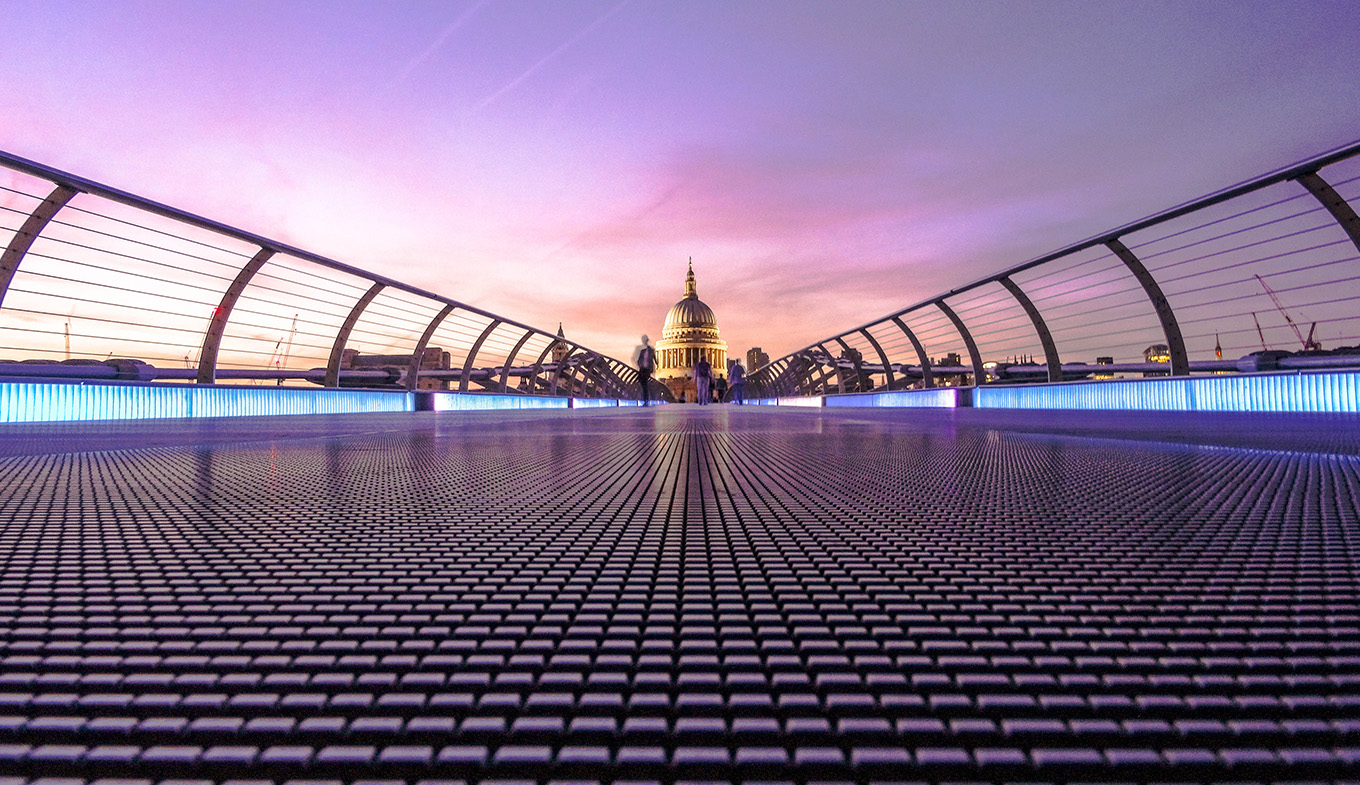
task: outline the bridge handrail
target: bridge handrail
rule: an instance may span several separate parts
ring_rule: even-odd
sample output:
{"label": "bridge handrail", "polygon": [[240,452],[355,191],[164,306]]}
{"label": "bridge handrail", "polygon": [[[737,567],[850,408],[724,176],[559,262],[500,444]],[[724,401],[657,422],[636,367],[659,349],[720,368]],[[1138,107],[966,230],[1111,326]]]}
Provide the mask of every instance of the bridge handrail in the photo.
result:
{"label": "bridge handrail", "polygon": [[[532,378],[522,377],[530,394],[568,394],[589,397],[637,397],[636,375],[627,363],[557,335],[458,300],[290,244],[214,220],[0,150],[0,167],[50,184],[57,189],[45,197],[21,188],[4,188],[9,202],[20,196],[41,201],[29,212],[5,204],[6,212],[25,216],[24,226],[11,228],[0,271],[0,349],[30,353],[22,360],[55,359],[53,319],[70,309],[65,328],[66,359],[70,361],[70,323],[79,307],[94,307],[102,316],[85,319],[119,329],[137,327],[138,309],[115,301],[135,294],[136,281],[151,287],[148,276],[133,276],[119,286],[106,285],[99,300],[72,296],[62,304],[61,281],[71,278],[43,270],[36,251],[30,258],[30,250],[53,244],[43,232],[71,211],[62,209],[79,194],[132,208],[138,215],[151,216],[246,245],[244,252],[204,245],[233,258],[249,255],[249,261],[236,267],[234,279],[214,300],[199,302],[200,306],[216,306],[199,330],[203,338],[197,347],[182,337],[194,333],[193,316],[174,310],[167,312],[146,305],[144,311],[180,325],[164,327],[156,338],[136,339],[105,334],[108,343],[143,348],[152,355],[130,359],[169,361],[164,347],[179,343],[187,359],[197,350],[195,381],[217,382],[217,353],[238,299],[249,292],[280,291],[262,287],[256,273],[281,259],[291,259],[368,284],[368,292],[356,302],[335,335],[327,365],[326,386],[339,386],[342,374],[340,367],[350,332],[365,326],[365,308],[376,297],[400,292],[431,308],[440,307],[439,317],[418,324],[426,333],[411,354],[402,382],[414,388],[422,369],[420,353],[436,339],[446,348],[465,350],[458,389],[467,390],[474,379],[487,389],[507,390],[511,368],[518,352],[542,352],[537,363],[531,363]],[[208,257],[175,251],[160,243],[153,246],[132,237],[133,233],[169,235],[190,244],[198,242],[177,231],[123,222],[118,234],[84,228],[83,239],[94,237],[100,247],[67,242],[64,248],[80,247],[80,259],[47,255],[48,266],[77,265],[94,277],[116,277],[120,260],[131,266],[138,263],[163,267],[211,261]],[[488,384],[483,368],[474,368],[480,350],[488,346],[488,339],[504,348],[514,343],[516,349],[496,355],[494,367],[506,371]],[[13,307],[5,301],[15,279],[34,281],[44,277],[52,282],[50,289],[23,291],[27,307]],[[159,297],[179,309],[198,301],[192,295],[205,296],[210,287],[179,282],[179,295]],[[294,337],[298,315],[305,310],[318,315],[341,305],[330,297],[312,295],[294,314]],[[545,362],[554,346],[562,347],[575,362]],[[139,256],[117,251],[131,244],[153,250]],[[208,279],[225,282],[202,266],[197,272]],[[314,287],[320,295],[343,294],[333,289]],[[114,318],[113,307],[123,305],[126,316]],[[418,334],[413,320],[401,333]],[[92,259],[103,255],[114,261],[103,265]],[[393,306],[394,312],[415,315],[415,311]],[[102,352],[75,352],[91,359]],[[86,214],[114,221],[112,217],[90,211]],[[327,283],[351,286],[338,277]],[[520,355],[517,371],[530,359]],[[456,312],[457,325],[445,322]],[[277,369],[261,378],[278,378]],[[175,283],[165,278],[166,288],[175,288]],[[46,302],[46,306],[32,307],[35,301]],[[447,372],[429,374],[447,378]],[[552,378],[542,378],[546,368]],[[163,255],[169,262],[154,260]],[[294,278],[289,283],[304,286]],[[395,344],[402,336],[391,336]],[[315,331],[306,335],[321,338]]]}
{"label": "bridge handrail", "polygon": [[[1141,245],[1127,246],[1124,240],[1152,228],[1168,226],[1285,183],[1296,182],[1303,186],[1295,196],[1313,195],[1319,203],[1307,213],[1327,214],[1334,235],[1360,250],[1360,224],[1350,203],[1335,188],[1360,182],[1360,144],[1358,140],[1041,255],[912,304],[779,357],[751,374],[752,385],[766,395],[812,395],[856,389],[902,389],[909,385],[932,386],[935,380],[927,344],[903,317],[920,316],[928,309],[934,323],[934,346],[953,344],[967,369],[962,375],[953,367],[947,375],[954,381],[980,384],[1004,380],[1004,374],[990,370],[1003,357],[990,356],[979,336],[1018,347],[1021,326],[1046,381],[1061,381],[1082,370],[1062,361],[1051,325],[1083,315],[1088,325],[1100,325],[1098,314],[1069,312],[1056,318],[1028,296],[1018,277],[1094,250],[1119,261],[1126,291],[1136,291],[1153,313],[1158,334],[1149,334],[1149,344],[1163,344],[1168,356],[1162,367],[1169,375],[1222,371],[1203,361],[1191,361],[1180,325],[1245,315],[1197,311],[1193,320],[1178,319],[1178,313],[1220,304],[1210,300],[1198,302],[1179,291],[1162,291],[1169,278],[1158,272],[1199,261],[1193,258],[1149,269],[1146,260],[1172,251],[1140,256]],[[1277,307],[1263,301],[1274,293],[1264,279],[1312,270],[1320,265],[1260,266],[1261,260],[1236,261],[1230,266],[1255,267],[1252,276],[1214,284],[1214,289],[1245,283],[1261,298],[1257,313],[1273,317]],[[1329,317],[1316,322],[1344,324],[1341,339],[1360,343],[1360,322],[1347,317],[1360,297],[1355,280],[1347,279],[1344,287],[1328,293],[1341,301],[1309,304],[1309,308],[1327,304]],[[980,310],[950,307],[962,295],[976,294],[992,286],[996,308]],[[1291,201],[1293,197],[1144,242],[1143,247]],[[1348,167],[1343,180],[1330,184],[1319,172],[1336,164]],[[1300,218],[1300,213],[1233,231],[1233,235],[1253,232],[1267,225]],[[1281,331],[1294,327],[1282,305],[1279,309],[1291,326],[1271,323],[1268,328],[1282,342]],[[1294,237],[1283,228],[1276,235],[1251,243],[1253,247]],[[1244,358],[1230,365],[1252,371],[1258,362]],[[996,325],[1010,319],[1009,335],[1000,338]],[[1026,354],[1016,351],[1016,362],[1031,366]],[[1256,333],[1238,322],[1232,333]],[[1189,276],[1211,275],[1222,270],[1206,268]],[[1315,250],[1303,247],[1278,257]],[[1240,289],[1234,300],[1249,299]],[[1193,245],[1206,244],[1222,237],[1198,241]],[[1262,371],[1274,366],[1268,357]],[[1262,344],[1271,343],[1261,329]],[[1218,259],[1226,252],[1204,255]],[[1132,365],[1127,358],[1114,363]]]}

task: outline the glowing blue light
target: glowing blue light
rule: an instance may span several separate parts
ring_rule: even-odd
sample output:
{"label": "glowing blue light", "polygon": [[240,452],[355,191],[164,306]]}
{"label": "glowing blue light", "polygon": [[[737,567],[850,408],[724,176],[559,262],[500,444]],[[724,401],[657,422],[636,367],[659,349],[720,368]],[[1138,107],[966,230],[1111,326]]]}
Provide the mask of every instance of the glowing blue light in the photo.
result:
{"label": "glowing blue light", "polygon": [[413,399],[409,393],[394,391],[372,391],[241,386],[171,385],[148,385],[87,381],[81,382],[0,382],[0,422],[27,422],[161,418],[191,418],[304,414],[328,414],[413,411]]}
{"label": "glowing blue light", "polygon": [[928,389],[870,393],[863,393],[826,396],[826,407],[880,407],[903,408],[955,408],[959,406],[959,388],[933,388]]}
{"label": "glowing blue light", "polygon": [[499,394],[434,393],[431,397],[433,402],[433,410],[437,412],[454,411],[520,410],[535,409],[567,409],[570,405],[570,399],[563,397],[551,397]]}
{"label": "glowing blue light", "polygon": [[776,399],[776,405],[783,407],[821,407],[824,405],[822,397],[818,396],[812,397],[780,397]]}
{"label": "glowing blue light", "polygon": [[575,398],[571,400],[571,408],[577,409],[592,408],[610,408],[619,406],[619,401],[616,399],[597,399]]}
{"label": "glowing blue light", "polygon": [[979,408],[1275,412],[1319,412],[1360,413],[1360,372],[1323,372],[1291,373],[1123,380],[1016,386],[979,387],[974,389],[974,406]]}

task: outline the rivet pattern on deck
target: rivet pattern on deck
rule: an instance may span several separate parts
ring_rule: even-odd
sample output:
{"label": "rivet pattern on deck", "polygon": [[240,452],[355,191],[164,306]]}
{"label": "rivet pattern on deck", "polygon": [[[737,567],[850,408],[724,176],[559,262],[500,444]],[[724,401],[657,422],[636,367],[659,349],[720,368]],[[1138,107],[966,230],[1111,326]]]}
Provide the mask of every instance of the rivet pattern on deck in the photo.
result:
{"label": "rivet pattern on deck", "polygon": [[13,449],[0,466],[0,785],[58,776],[86,780],[722,781],[739,782],[1337,780],[1360,775],[1360,458],[1344,455],[1087,438],[974,426],[949,413],[775,412],[672,406],[661,410],[512,416],[424,414],[376,417],[327,435],[254,420],[247,436],[96,451]]}

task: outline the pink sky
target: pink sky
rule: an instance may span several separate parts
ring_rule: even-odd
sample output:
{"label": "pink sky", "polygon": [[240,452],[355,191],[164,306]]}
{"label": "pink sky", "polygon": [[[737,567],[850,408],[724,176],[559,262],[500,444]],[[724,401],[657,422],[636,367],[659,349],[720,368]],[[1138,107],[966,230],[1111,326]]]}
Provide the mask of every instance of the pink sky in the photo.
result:
{"label": "pink sky", "polygon": [[759,344],[774,357],[975,278],[1360,136],[1359,3],[1341,2],[964,2],[629,1],[295,2],[44,2],[1,2],[6,32],[0,55],[2,149],[427,288],[549,330],[562,321],[569,337],[624,358],[642,331],[658,338],[664,313],[682,295],[686,259],[693,256],[701,297],[713,307],[733,353]]}

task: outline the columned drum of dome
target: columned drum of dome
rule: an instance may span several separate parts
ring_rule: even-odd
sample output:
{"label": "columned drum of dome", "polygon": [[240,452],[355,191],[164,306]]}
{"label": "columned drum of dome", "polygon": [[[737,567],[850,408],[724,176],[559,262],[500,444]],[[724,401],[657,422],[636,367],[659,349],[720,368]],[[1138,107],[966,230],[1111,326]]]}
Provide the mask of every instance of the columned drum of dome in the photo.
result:
{"label": "columned drum of dome", "polygon": [[707,359],[716,374],[726,374],[727,344],[721,339],[715,315],[712,309],[697,297],[696,279],[691,262],[686,278],[685,297],[674,305],[666,316],[661,339],[657,341],[658,369],[655,377],[666,386],[677,400],[695,401],[695,388],[692,370],[701,358]]}

